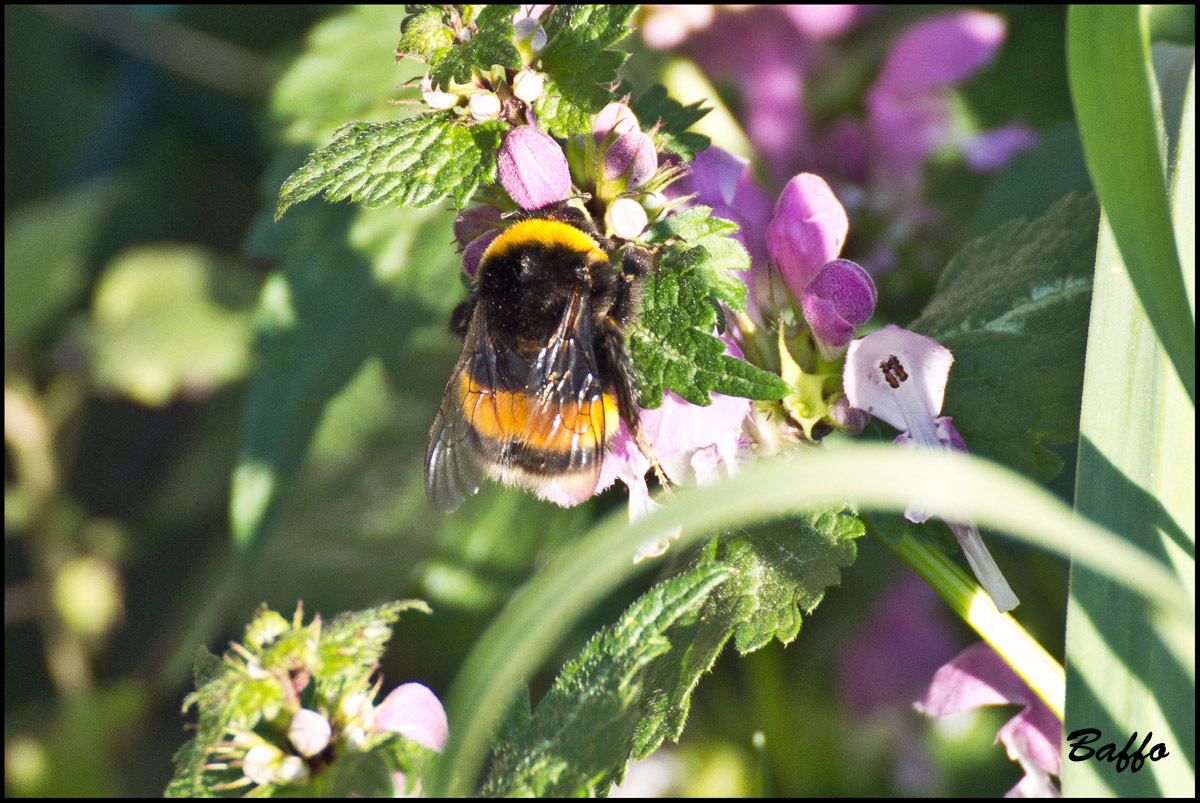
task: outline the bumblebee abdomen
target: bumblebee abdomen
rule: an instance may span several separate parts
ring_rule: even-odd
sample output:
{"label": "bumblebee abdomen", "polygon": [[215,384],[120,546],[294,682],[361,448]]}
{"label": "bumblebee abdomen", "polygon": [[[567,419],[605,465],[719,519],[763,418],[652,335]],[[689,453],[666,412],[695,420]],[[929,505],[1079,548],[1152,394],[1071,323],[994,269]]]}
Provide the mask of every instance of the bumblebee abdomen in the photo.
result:
{"label": "bumblebee abdomen", "polygon": [[589,461],[602,456],[605,439],[619,426],[616,401],[609,393],[601,393],[589,399],[561,399],[549,405],[524,389],[485,388],[463,373],[458,390],[464,417],[470,427],[475,447],[479,454],[495,465],[515,467],[533,476],[547,476],[592,468]]}

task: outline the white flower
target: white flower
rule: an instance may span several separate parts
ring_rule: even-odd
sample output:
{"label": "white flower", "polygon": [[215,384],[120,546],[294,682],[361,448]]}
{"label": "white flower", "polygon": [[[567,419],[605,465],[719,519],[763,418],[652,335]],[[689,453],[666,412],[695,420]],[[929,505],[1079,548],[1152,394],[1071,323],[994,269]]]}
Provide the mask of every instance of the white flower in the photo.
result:
{"label": "white flower", "polygon": [[[896,442],[927,448],[966,450],[965,445],[948,418],[940,417],[945,388],[953,358],[948,349],[931,339],[892,324],[851,343],[847,352],[843,380],[846,396],[852,406],[874,415],[902,431]],[[1013,609],[1019,602],[983,542],[974,521],[947,521],[975,575],[1001,612]],[[927,507],[918,500],[904,513],[910,521],[921,522],[930,517]]]}

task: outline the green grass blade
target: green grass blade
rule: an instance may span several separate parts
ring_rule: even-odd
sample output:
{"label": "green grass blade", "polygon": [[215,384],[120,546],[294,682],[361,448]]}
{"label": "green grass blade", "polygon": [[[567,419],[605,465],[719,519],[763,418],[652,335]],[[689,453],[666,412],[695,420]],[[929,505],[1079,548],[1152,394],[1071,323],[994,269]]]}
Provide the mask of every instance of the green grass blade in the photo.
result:
{"label": "green grass blade", "polygon": [[1189,306],[1173,231],[1164,164],[1166,150],[1157,126],[1161,116],[1151,69],[1146,6],[1072,6],[1068,20],[1068,60],[1070,84],[1088,168],[1135,289],[1191,401],[1195,401],[1195,359],[1194,320]]}
{"label": "green grass blade", "polygon": [[562,553],[518,593],[476,644],[448,695],[451,737],[430,791],[437,796],[470,794],[493,729],[523,679],[539,667],[556,642],[597,601],[638,570],[629,560],[637,544],[681,524],[684,533],[674,549],[681,549],[720,529],[773,519],[789,508],[851,503],[863,508],[901,511],[917,496],[948,517],[973,518],[983,527],[1004,531],[1065,556],[1076,548],[1092,566],[1154,601],[1174,619],[1184,619],[1186,635],[1193,615],[1190,599],[1170,570],[1107,531],[1079,517],[1055,497],[1022,476],[991,463],[962,455],[864,445],[806,455],[792,460],[764,461],[717,485],[676,493],[660,510],[630,525],[620,512]]}
{"label": "green grass blade", "polygon": [[[1103,220],[1097,255],[1081,417],[1076,509],[1168,564],[1195,599],[1195,412],[1193,399],[1173,367],[1174,357],[1160,339],[1161,331],[1144,306],[1148,297],[1139,294],[1129,250],[1119,244],[1115,212]],[[1114,742],[1119,750],[1136,731],[1134,751],[1151,732],[1151,745],[1163,742],[1170,756],[1144,765],[1139,772],[1116,772],[1116,763],[1063,761],[1063,792],[1071,796],[1191,796],[1195,786],[1195,650],[1182,648],[1169,627],[1150,628],[1142,600],[1079,562],[1079,555],[1072,566],[1067,626],[1067,686],[1065,734],[1087,727],[1102,731],[1095,747]],[[1194,282],[1194,51],[1178,47],[1173,55],[1157,48],[1154,63],[1164,75],[1183,73],[1183,80],[1164,80],[1163,115],[1178,128],[1172,155],[1170,212],[1175,231],[1155,235],[1173,249],[1178,242],[1188,295],[1178,299],[1191,307]],[[1104,200],[1109,212],[1129,200],[1131,193]]]}

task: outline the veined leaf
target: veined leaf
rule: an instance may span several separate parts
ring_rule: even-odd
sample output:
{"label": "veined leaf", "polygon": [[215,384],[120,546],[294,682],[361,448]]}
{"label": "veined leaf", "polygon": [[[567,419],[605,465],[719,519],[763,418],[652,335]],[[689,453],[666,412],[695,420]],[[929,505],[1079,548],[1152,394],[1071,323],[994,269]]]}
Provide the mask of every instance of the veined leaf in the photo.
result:
{"label": "veined leaf", "polygon": [[277,220],[290,206],[322,192],[330,203],[348,198],[372,207],[388,203],[411,207],[425,207],[450,195],[456,206],[463,206],[481,181],[489,181],[495,176],[495,153],[499,146],[503,123],[495,122],[467,125],[451,112],[415,116],[386,123],[353,123],[341,128],[330,145],[313,153],[283,184],[275,216]]}

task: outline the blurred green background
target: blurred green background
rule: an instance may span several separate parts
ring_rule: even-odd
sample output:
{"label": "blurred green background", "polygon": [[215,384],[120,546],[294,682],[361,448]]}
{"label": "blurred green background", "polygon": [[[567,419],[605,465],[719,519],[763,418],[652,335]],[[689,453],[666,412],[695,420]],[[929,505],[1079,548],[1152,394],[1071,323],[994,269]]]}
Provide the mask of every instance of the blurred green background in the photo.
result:
{"label": "blurred green background", "polygon": [[[443,695],[473,640],[506,597],[560,544],[625,502],[620,491],[568,512],[517,493],[488,488],[453,517],[437,516],[425,502],[421,476],[426,432],[458,348],[444,329],[447,313],[463,295],[447,209],[361,211],[311,200],[272,225],[273,198],[284,176],[340,122],[396,113],[385,101],[405,75],[392,61],[402,9],[375,10],[373,41],[341,40],[336,25],[325,27],[302,63],[293,64],[314,24],[340,11],[316,7],[5,7],[5,785],[15,795],[158,795],[171,775],[171,754],[188,738],[180,707],[198,646],[221,652],[263,601],[288,615],[298,603],[326,617],[390,599],[422,596],[435,614],[403,618],[383,665],[384,689],[415,679]],[[945,728],[920,719],[907,705],[923,688],[888,665],[847,678],[839,656],[869,624],[880,597],[902,577],[896,560],[878,542],[863,540],[858,561],[789,648],[771,645],[743,660],[727,653],[700,686],[682,743],[665,751],[673,791],[718,795],[1001,794],[1021,776],[991,739],[1011,711],[989,711]],[[1062,8],[1007,11],[1011,34],[999,63],[967,90],[984,120],[998,123],[1019,112],[1043,133],[1070,119],[1062,63]],[[257,452],[296,470],[254,554],[242,565],[232,559],[229,483],[239,454]],[[1059,658],[1065,583],[1062,564],[1003,546],[997,551],[1021,597],[1023,623]],[[265,356],[254,343],[292,309],[339,331],[333,349],[315,350],[299,339]],[[1005,200],[1006,180],[946,173],[933,186],[961,210],[964,230],[984,194]],[[533,684],[536,696],[593,629],[611,621],[652,577],[614,592]],[[901,690],[866,712],[846,705],[849,685],[893,683]],[[928,611],[950,654],[974,640],[935,603]],[[380,80],[365,100],[337,83],[348,59]],[[345,295],[331,298],[298,279],[343,270]],[[667,59],[641,50],[630,65],[640,87]],[[312,430],[311,445],[272,433]]]}

